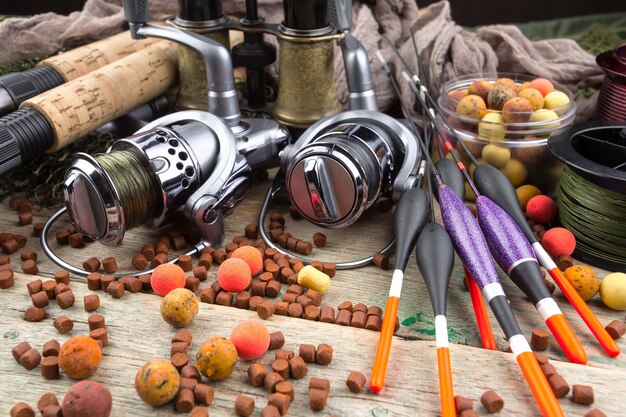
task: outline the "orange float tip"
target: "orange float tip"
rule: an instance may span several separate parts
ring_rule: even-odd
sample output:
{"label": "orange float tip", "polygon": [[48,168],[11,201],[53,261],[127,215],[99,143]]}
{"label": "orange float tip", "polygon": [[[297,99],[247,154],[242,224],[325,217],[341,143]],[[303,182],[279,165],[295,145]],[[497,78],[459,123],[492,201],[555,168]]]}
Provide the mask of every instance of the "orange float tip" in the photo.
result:
{"label": "orange float tip", "polygon": [[446,347],[437,348],[438,373],[439,375],[439,386],[442,417],[456,417],[456,412],[454,400],[454,393],[452,375],[450,356],[450,350]]}
{"label": "orange float tip", "polygon": [[523,352],[517,356],[517,361],[537,403],[544,417],[560,417],[565,415],[559,403],[539,365],[533,352]]}
{"label": "orange float tip", "polygon": [[390,296],[387,301],[383,321],[376,352],[372,373],[370,380],[370,388],[372,392],[377,393],[383,389],[385,380],[388,362],[390,354],[396,318],[399,306],[399,298],[394,296]]}
{"label": "orange float tip", "polygon": [[482,297],[482,293],[478,285],[469,273],[469,271],[464,267],[466,282],[470,293],[472,304],[473,306],[481,340],[484,349],[493,350],[497,350],[497,346],[490,323],[485,305]]}
{"label": "orange float tip", "polygon": [[610,357],[617,357],[621,352],[619,347],[616,342],[609,334],[590,308],[577,292],[565,276],[562,271],[557,268],[553,268],[549,272],[570,303],[575,309],[594,335],[600,344]]}
{"label": "orange float tip", "polygon": [[562,314],[555,314],[546,320],[547,325],[565,354],[572,363],[583,364],[587,364],[587,355],[582,345],[565,318]]}

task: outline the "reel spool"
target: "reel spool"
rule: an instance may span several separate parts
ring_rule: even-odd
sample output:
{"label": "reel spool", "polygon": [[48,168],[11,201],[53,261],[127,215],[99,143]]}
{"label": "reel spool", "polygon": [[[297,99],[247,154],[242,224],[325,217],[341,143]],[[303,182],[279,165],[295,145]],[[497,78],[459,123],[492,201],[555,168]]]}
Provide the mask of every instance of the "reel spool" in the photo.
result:
{"label": "reel spool", "polygon": [[575,235],[577,244],[574,256],[593,265],[609,270],[626,272],[626,206],[626,128],[622,125],[612,124],[597,125],[587,124],[549,138],[548,147],[564,164],[557,200],[559,211],[559,221]]}

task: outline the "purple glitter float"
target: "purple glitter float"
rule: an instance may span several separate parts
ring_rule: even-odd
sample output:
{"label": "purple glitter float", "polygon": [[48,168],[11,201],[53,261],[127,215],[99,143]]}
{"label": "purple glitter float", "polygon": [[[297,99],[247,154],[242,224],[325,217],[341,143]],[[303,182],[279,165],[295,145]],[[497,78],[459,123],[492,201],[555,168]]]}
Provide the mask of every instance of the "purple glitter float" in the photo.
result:
{"label": "purple glitter float", "polygon": [[470,211],[454,192],[448,186],[439,187],[439,200],[444,225],[450,236],[456,251],[467,268],[481,289],[489,283],[499,283],[499,278],[485,238],[477,221]]}
{"label": "purple glitter float", "polygon": [[503,270],[507,272],[513,264],[522,259],[535,259],[531,246],[523,233],[515,221],[499,206],[487,197],[483,196],[478,196],[476,200],[476,204],[478,219],[492,253],[496,261]]}

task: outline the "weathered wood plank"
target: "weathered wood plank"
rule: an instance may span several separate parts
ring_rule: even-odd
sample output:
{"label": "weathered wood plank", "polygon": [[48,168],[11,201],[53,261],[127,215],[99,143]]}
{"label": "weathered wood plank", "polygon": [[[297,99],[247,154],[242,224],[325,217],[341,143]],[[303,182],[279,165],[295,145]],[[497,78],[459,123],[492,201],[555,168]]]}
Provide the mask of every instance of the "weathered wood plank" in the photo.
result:
{"label": "weathered wood plank", "polygon": [[[394,339],[386,388],[382,395],[366,394],[354,395],[345,387],[345,380],[350,370],[362,370],[369,376],[378,334],[370,331],[284,317],[273,316],[266,324],[270,331],[281,330],[286,336],[286,348],[295,350],[300,343],[329,343],[335,350],[333,362],[327,367],[311,365],[306,379],[295,381],[296,399],[288,415],[300,416],[313,414],[307,406],[307,385],[309,376],[321,376],[331,380],[331,394],[328,406],[322,415],[333,414],[339,416],[438,416],[437,375],[434,342]],[[110,344],[104,350],[102,365],[93,378],[107,385],[114,397],[113,416],[175,415],[171,405],[153,409],[140,401],[133,388],[134,375],[143,362],[151,358],[168,358],[170,341],[176,330],[163,322],[159,313],[160,297],[144,294],[127,294],[119,301],[100,292],[102,305],[99,311],[106,316]],[[87,333],[87,313],[82,310],[81,297],[89,292],[86,286],[72,283],[78,303],[65,311],[54,305],[47,307],[48,317],[41,323],[27,323],[20,318],[30,302],[25,286],[33,277],[17,274],[15,288],[1,291],[0,320],[0,413],[4,415],[17,400],[35,404],[41,394],[50,390],[61,397],[74,381],[64,376],[55,382],[46,381],[39,374],[39,368],[28,372],[13,360],[10,353],[12,347],[24,339],[39,350],[48,339],[55,338],[62,342],[73,336]],[[523,380],[512,355],[453,344],[451,348],[455,393],[478,399],[485,389],[495,389],[504,397],[506,405],[500,416],[531,416],[540,414]],[[621,399],[626,386],[626,371],[619,369],[610,370],[555,362],[557,369],[571,383],[591,384],[596,390],[596,405],[611,417],[621,415]],[[190,327],[194,335],[191,353],[195,351],[202,341],[213,335],[228,335],[236,323],[257,316],[252,312],[201,303],[200,313]],[[211,416],[233,415],[234,398],[239,394],[251,395],[257,402],[257,411],[266,404],[267,393],[245,383],[247,364],[239,361],[234,374],[225,381],[211,384],[216,388],[216,398],[210,409]],[[75,327],[69,335],[60,335],[52,325],[52,320],[59,315],[67,315],[75,320]],[[567,397],[560,402],[568,416],[581,416],[590,408],[576,405]],[[268,365],[273,357],[270,351],[260,362]],[[486,411],[477,404],[480,415]]]}

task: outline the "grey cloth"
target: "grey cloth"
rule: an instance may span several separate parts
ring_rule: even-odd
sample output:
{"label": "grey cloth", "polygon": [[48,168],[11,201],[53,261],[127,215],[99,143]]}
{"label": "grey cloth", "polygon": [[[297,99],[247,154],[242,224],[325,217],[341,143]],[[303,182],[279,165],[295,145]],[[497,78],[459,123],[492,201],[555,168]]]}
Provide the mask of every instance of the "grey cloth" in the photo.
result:
{"label": "grey cloth", "polygon": [[[391,49],[379,34],[384,33],[396,45],[413,72],[418,72],[413,46],[410,39],[410,28],[416,32],[416,40],[425,71],[422,77],[427,81],[431,93],[436,96],[442,82],[464,75],[475,73],[515,72],[550,78],[572,90],[585,87],[598,87],[604,73],[596,66],[594,57],[583,50],[572,40],[556,39],[534,42],[527,40],[516,26],[500,25],[484,27],[473,33],[465,30],[452,20],[449,2],[443,1],[424,8],[419,14],[414,0],[378,0],[373,7],[355,0],[353,6],[354,18],[353,33],[363,44],[368,52],[379,106],[384,111],[398,102],[394,92],[375,55],[377,48],[382,49],[383,55],[395,65],[396,77],[401,81],[402,97],[412,105],[415,98],[401,78],[402,68]],[[96,40],[116,33],[126,28],[121,0],[87,0],[83,10],[66,16],[48,13],[26,18],[10,18],[0,22],[0,38],[4,40],[0,65],[23,59],[49,55],[61,49]],[[282,0],[259,0],[259,12],[268,22],[276,23],[283,20]],[[157,20],[175,15],[178,6],[175,0],[150,0],[151,19]],[[347,102],[348,93],[340,51],[336,48],[334,65],[337,81],[337,92],[342,104]],[[597,98],[597,93],[591,97],[579,99],[577,121],[586,120],[592,113]],[[223,11],[230,15],[241,15],[245,9],[245,0],[223,0]],[[269,69],[273,75],[277,75],[278,63]],[[276,43],[271,37],[267,36],[268,41]]]}

